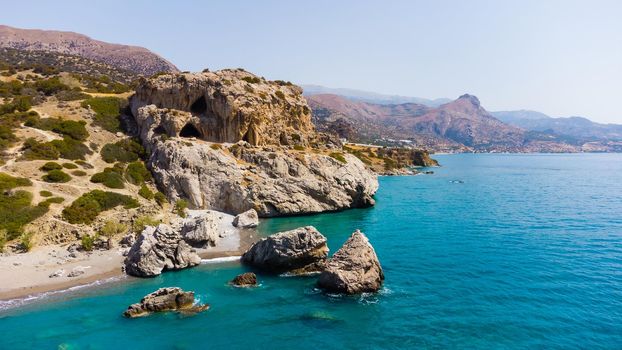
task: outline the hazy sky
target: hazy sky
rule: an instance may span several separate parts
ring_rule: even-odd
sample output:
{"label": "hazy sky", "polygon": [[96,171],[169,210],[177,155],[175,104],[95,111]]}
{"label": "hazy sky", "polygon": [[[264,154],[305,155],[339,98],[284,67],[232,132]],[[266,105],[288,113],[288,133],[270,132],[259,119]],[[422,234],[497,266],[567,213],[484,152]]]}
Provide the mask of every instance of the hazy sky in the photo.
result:
{"label": "hazy sky", "polygon": [[432,98],[443,97],[455,98],[464,93],[476,94],[488,110],[534,109],[555,116],[582,115],[597,121],[622,123],[622,111],[619,107],[622,96],[622,1],[432,1],[192,1],[33,1],[22,0],[3,3],[0,23],[18,27],[66,30],[79,32],[100,40],[144,46],[162,55],[184,70],[218,69],[228,67],[242,67],[266,78],[374,91],[383,93]]}

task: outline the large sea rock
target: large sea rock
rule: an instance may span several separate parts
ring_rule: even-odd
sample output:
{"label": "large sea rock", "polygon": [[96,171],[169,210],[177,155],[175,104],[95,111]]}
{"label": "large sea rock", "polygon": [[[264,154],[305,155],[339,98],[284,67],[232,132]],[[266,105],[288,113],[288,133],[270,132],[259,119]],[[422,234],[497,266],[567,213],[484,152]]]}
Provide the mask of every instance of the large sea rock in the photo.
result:
{"label": "large sea rock", "polygon": [[181,234],[184,240],[193,247],[202,248],[217,246],[216,245],[219,239],[219,234],[220,232],[216,218],[212,214],[208,213],[206,215],[190,216],[186,218],[182,221]]}
{"label": "large sea rock", "polygon": [[320,275],[318,281],[318,285],[326,291],[333,292],[351,294],[355,294],[367,292],[376,292],[381,288],[384,278],[383,271],[374,249],[365,235],[357,229],[337,252],[329,260],[325,269]]}
{"label": "large sea rock", "polygon": [[180,288],[176,287],[169,287],[165,288],[161,288],[143,297],[140,302],[130,305],[123,314],[125,317],[132,318],[146,316],[154,312],[175,311],[179,311],[187,313],[195,313],[203,311],[209,308],[209,305],[195,305],[195,299],[194,292],[190,291],[184,291]]}
{"label": "large sea rock", "polygon": [[178,270],[198,265],[201,261],[201,259],[195,250],[184,241],[179,231],[172,229],[169,225],[161,224],[156,227],[149,226],[145,228],[131,248],[125,260],[125,270],[127,274],[139,277],[151,277],[156,276],[167,270]]}
{"label": "large sea rock", "polygon": [[253,228],[258,226],[259,222],[258,213],[253,209],[249,210],[237,215],[232,222],[233,226],[240,228]]}
{"label": "large sea rock", "polygon": [[136,123],[136,131],[149,154],[148,165],[155,179],[171,200],[187,199],[191,208],[220,210],[234,215],[253,209],[262,217],[315,213],[374,205],[373,196],[378,187],[377,177],[357,157],[343,152],[339,141],[328,135],[315,132],[310,117],[310,111],[299,87],[282,82],[271,82],[239,69],[195,74],[168,74],[146,80],[140,83],[130,104]]}
{"label": "large sea rock", "polygon": [[262,239],[253,245],[248,251],[244,253],[241,259],[243,263],[266,271],[278,273],[284,272],[303,273],[316,272],[322,269],[326,260],[329,250],[326,243],[326,238],[312,226],[307,226],[291,230],[278,233]]}

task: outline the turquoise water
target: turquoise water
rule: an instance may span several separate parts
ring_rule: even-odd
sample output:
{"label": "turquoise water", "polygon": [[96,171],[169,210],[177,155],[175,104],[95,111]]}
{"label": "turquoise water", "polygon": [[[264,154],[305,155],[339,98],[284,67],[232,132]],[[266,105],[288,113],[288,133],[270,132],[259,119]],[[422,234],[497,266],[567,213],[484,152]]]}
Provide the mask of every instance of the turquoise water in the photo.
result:
{"label": "turquoise water", "polygon": [[[306,217],[265,220],[260,229],[266,233],[311,224],[327,236],[333,253],[356,227],[368,234],[385,270],[386,285],[380,294],[354,297],[327,296],[314,289],[314,278],[260,277],[262,285],[256,289],[233,289],[225,284],[244,269],[236,263],[214,264],[163,275],[154,279],[112,284],[105,288],[68,293],[20,309],[0,312],[0,349],[54,349],[60,346],[79,349],[125,349],[270,348],[331,349],[472,348],[489,349],[554,348],[621,349],[622,341],[622,155],[614,154],[572,155],[454,155],[437,157],[444,166],[431,175],[412,177],[383,177],[375,208]],[[161,286],[177,286],[196,291],[202,300],[212,305],[209,311],[189,318],[169,313],[131,321],[120,316],[126,306]]]}

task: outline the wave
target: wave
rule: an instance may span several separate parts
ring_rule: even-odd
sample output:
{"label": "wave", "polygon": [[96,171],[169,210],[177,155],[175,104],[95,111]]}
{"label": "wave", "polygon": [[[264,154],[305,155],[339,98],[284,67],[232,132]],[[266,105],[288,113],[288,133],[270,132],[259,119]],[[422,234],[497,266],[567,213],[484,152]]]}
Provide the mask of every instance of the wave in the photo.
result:
{"label": "wave", "polygon": [[241,258],[241,256],[229,256],[225,257],[221,257],[208,259],[203,259],[201,260],[201,264],[205,264],[220,263],[226,262],[239,261]]}
{"label": "wave", "polygon": [[108,278],[94,281],[89,283],[78,285],[63,289],[32,294],[24,297],[11,299],[0,301],[0,311],[4,311],[22,306],[49,298],[53,296],[60,295],[65,293],[110,283],[126,278],[126,276],[116,276]]}

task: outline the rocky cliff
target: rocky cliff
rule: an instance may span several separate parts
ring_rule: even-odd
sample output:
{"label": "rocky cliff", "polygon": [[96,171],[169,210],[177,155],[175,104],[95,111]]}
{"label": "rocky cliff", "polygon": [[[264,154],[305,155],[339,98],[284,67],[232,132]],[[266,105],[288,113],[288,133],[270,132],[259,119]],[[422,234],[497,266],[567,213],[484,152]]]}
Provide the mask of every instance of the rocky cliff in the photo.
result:
{"label": "rocky cliff", "polygon": [[301,89],[291,83],[269,81],[242,70],[223,70],[191,74],[168,74],[141,81],[130,104],[137,126],[137,132],[150,155],[148,163],[159,186],[172,200],[185,198],[193,208],[209,208],[237,214],[254,208],[261,217],[314,213],[374,205],[373,196],[378,186],[377,178],[357,157],[343,153],[339,141],[314,130],[310,110],[301,94]]}

